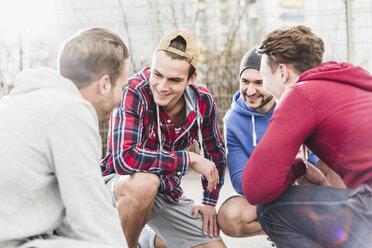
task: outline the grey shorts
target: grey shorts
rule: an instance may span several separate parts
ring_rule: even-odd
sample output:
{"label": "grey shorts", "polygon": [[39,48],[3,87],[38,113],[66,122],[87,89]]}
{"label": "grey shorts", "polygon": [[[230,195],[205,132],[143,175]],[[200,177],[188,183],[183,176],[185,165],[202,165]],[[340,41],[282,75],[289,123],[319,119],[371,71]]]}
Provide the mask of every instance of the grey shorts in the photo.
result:
{"label": "grey shorts", "polygon": [[[195,220],[192,216],[192,212],[195,206],[194,201],[185,197],[182,197],[177,204],[169,202],[163,195],[158,194],[155,200],[150,220],[149,220],[148,224],[166,243],[167,247],[188,248],[202,244],[222,239],[219,237],[209,238],[211,237],[203,235],[203,218],[199,213]],[[115,207],[117,201],[113,193],[114,185],[120,176],[118,175],[112,174],[104,177],[107,189],[110,193],[114,205]],[[129,177],[128,175],[123,177]]]}

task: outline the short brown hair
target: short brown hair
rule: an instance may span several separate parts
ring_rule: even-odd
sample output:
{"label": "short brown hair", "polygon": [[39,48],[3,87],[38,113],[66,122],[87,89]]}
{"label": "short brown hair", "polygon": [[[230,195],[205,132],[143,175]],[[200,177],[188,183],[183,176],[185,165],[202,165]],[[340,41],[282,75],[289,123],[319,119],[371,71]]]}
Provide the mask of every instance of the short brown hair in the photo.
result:
{"label": "short brown hair", "polygon": [[83,88],[106,74],[109,75],[111,83],[114,84],[121,71],[125,61],[129,56],[127,47],[119,36],[110,30],[102,28],[93,28],[81,32],[76,36],[66,41],[59,55],[59,64],[58,66],[60,74],[74,82],[79,89]]}
{"label": "short brown hair", "polygon": [[300,25],[301,26],[296,26],[286,29],[280,29],[273,31],[266,35],[259,45],[258,48],[258,54],[262,55],[265,54],[268,58],[268,64],[273,72],[276,70],[279,64],[287,64],[292,65],[295,70],[300,74],[321,64],[324,51],[324,45],[322,40],[312,32],[310,28]]}

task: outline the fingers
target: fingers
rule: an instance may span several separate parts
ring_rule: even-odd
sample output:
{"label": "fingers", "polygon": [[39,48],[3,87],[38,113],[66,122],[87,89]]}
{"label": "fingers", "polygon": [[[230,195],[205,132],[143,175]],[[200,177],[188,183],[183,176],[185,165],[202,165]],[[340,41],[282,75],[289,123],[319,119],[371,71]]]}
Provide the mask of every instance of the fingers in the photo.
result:
{"label": "fingers", "polygon": [[203,234],[206,235],[208,234],[208,230],[209,218],[208,220],[207,216],[203,216]]}
{"label": "fingers", "polygon": [[219,182],[219,174],[217,169],[214,164],[214,170],[216,181],[216,183],[214,189],[216,189]]}
{"label": "fingers", "polygon": [[219,234],[219,229],[217,221],[217,216],[215,208],[211,206],[205,205],[202,206],[201,205],[199,211],[201,215],[202,213],[203,219],[203,234],[207,236],[209,231],[209,235],[212,239],[212,237],[217,237]]}
{"label": "fingers", "polygon": [[318,182],[318,184],[321,185],[326,186],[330,186],[330,185],[324,174],[317,168],[314,167],[315,170],[313,171],[315,172],[319,175],[317,176]]}
{"label": "fingers", "polygon": [[212,238],[214,235],[214,226],[215,228],[214,223],[214,218],[210,218],[209,223],[209,236]]}
{"label": "fingers", "polygon": [[199,155],[192,153],[194,152],[189,152],[190,162],[190,166],[196,171],[200,174],[201,174],[207,179],[208,183],[207,190],[210,192],[216,189],[219,181],[219,175],[215,165],[213,162]]}
{"label": "fingers", "polygon": [[332,186],[330,184],[324,175],[322,175],[324,176],[320,178],[319,183],[320,185],[327,186]]}
{"label": "fingers", "polygon": [[215,190],[217,187],[218,181],[219,183],[219,178],[218,171],[215,166],[214,163],[211,162],[211,169],[209,173],[209,177],[207,177],[208,183],[208,190],[211,191]]}
{"label": "fingers", "polygon": [[208,186],[207,188],[209,192],[213,191],[214,188],[215,190],[216,184],[216,180],[215,175],[213,169],[215,168],[211,167],[209,168],[208,168],[207,172],[204,176],[206,177],[208,182]]}
{"label": "fingers", "polygon": [[[211,238],[216,237],[219,235],[219,229],[216,218],[218,217],[215,215],[211,215],[213,216],[210,216],[208,221],[209,223],[208,227],[209,229],[209,235]],[[206,217],[205,219],[207,219]]]}
{"label": "fingers", "polygon": [[[217,221],[217,216],[213,216],[213,230],[212,228],[214,236],[215,237],[217,237],[219,234],[219,229]],[[211,237],[213,237],[212,235]]]}
{"label": "fingers", "polygon": [[200,209],[200,208],[201,207],[197,206],[193,209],[192,216],[194,218],[196,218],[198,213]]}
{"label": "fingers", "polygon": [[206,177],[208,182],[208,187],[207,188],[210,193],[213,189],[214,187],[214,182],[212,177],[210,176],[212,175],[209,175]]}
{"label": "fingers", "polygon": [[307,171],[306,172],[306,178],[311,182],[315,184],[326,186],[330,186],[330,185],[324,174],[317,168],[316,168],[313,166],[309,165],[309,167]]}

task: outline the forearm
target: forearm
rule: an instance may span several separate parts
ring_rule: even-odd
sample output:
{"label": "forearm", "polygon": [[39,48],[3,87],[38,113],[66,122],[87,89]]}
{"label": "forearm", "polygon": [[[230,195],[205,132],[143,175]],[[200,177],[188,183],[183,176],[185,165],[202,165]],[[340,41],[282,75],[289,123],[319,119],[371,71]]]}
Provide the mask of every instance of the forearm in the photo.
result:
{"label": "forearm", "polygon": [[317,167],[319,170],[323,172],[323,173],[326,177],[328,181],[331,185],[332,187],[341,188],[346,188],[346,187],[343,181],[339,175],[329,167],[322,161],[320,160]]}
{"label": "forearm", "polygon": [[180,151],[170,152],[163,150],[159,151],[155,151],[136,147],[137,148],[133,148],[125,149],[114,152],[114,163],[115,169],[117,173],[122,175],[131,174],[138,172],[148,172],[159,175],[163,175],[174,176],[176,175],[181,176],[186,174],[188,170],[189,162],[189,157],[186,151]]}

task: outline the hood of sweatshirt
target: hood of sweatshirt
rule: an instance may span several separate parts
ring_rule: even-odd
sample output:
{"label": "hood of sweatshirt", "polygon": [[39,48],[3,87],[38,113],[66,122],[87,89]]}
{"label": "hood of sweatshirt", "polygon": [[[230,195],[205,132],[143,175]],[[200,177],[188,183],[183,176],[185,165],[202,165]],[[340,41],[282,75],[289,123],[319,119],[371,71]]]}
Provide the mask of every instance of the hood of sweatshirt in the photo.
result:
{"label": "hood of sweatshirt", "polygon": [[10,96],[14,96],[23,94],[27,93],[41,89],[51,89],[53,88],[65,90],[69,92],[77,95],[81,95],[78,89],[73,82],[62,76],[55,70],[48,68],[40,68],[34,70],[30,69],[26,69],[17,75],[14,82],[14,87],[10,93]]}
{"label": "hood of sweatshirt", "polygon": [[371,85],[372,77],[369,72],[358,66],[354,66],[353,64],[349,63],[326,62],[318,66],[313,69],[307,71],[302,74],[297,81],[297,83],[299,82],[315,80],[324,80],[338,82],[343,84],[347,84],[370,91],[372,91],[372,83]]}
{"label": "hood of sweatshirt", "polygon": [[[270,118],[274,109],[274,108],[266,114],[262,114],[255,111],[255,110],[248,107],[247,106],[243,98],[240,91],[239,91],[233,96],[233,101],[231,105],[231,109],[237,113],[246,120],[250,119],[251,123],[251,127],[252,143],[253,147],[256,147],[260,134],[258,136],[256,128],[261,129],[263,128],[260,126],[256,127],[256,118],[262,117],[266,118]],[[247,125],[247,130],[251,130],[250,129]],[[246,121],[241,120],[244,122]]]}

